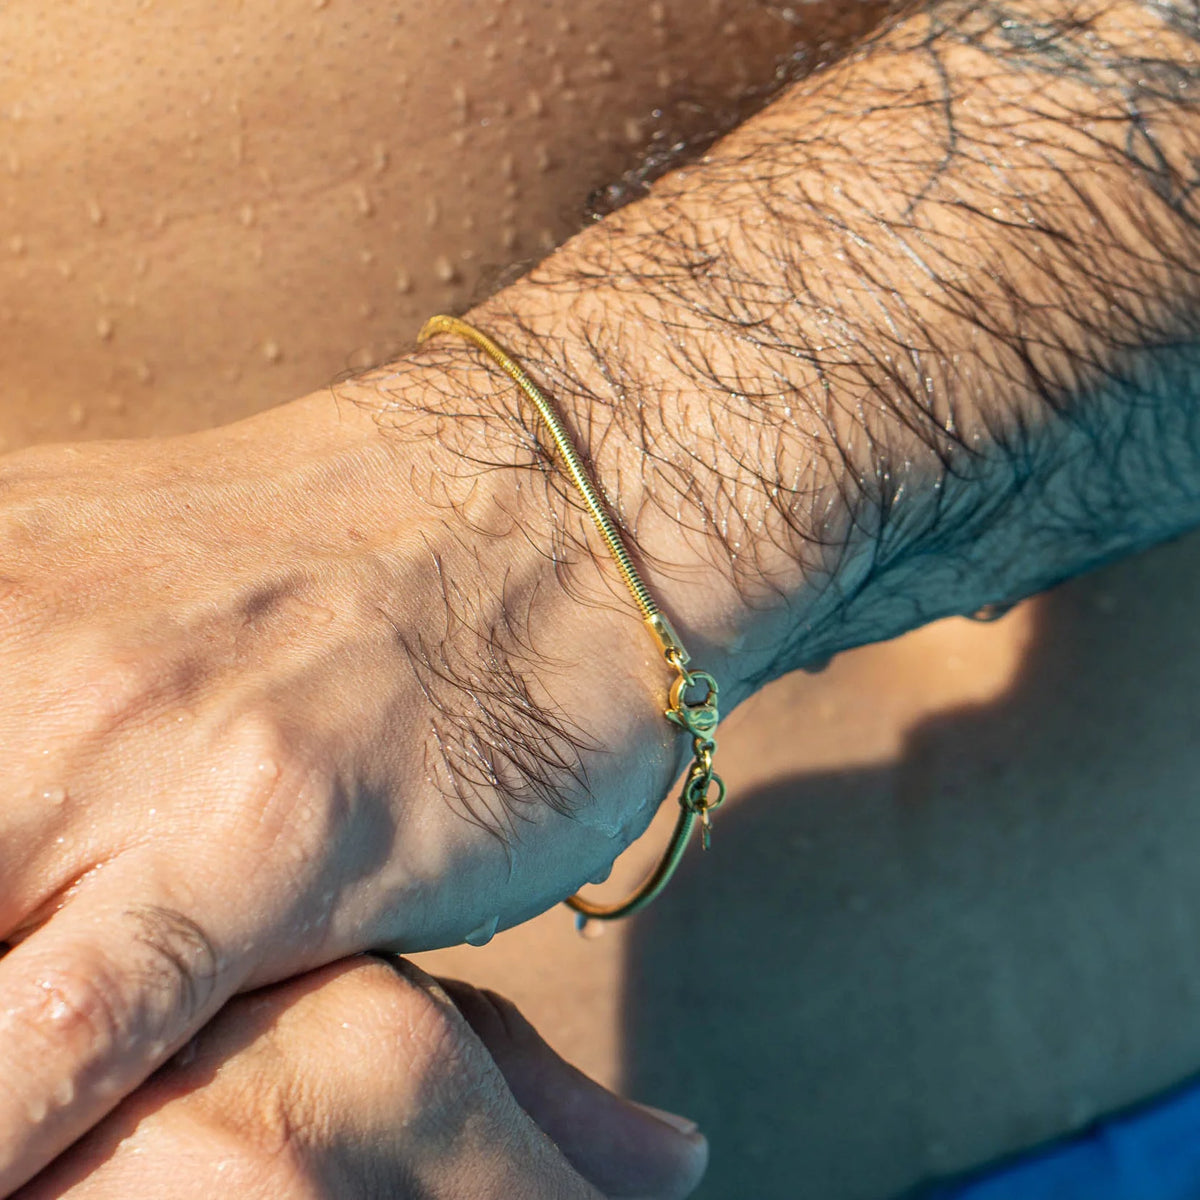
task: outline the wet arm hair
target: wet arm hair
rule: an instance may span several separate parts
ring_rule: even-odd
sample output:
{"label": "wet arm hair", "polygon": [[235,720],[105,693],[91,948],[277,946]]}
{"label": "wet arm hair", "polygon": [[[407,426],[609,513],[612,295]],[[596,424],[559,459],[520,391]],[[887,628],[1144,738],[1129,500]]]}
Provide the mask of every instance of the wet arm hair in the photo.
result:
{"label": "wet arm hair", "polygon": [[936,0],[896,20],[848,58],[794,86],[698,161],[658,181],[650,196],[601,221],[476,313],[519,351],[564,402],[631,530],[654,508],[700,532],[712,560],[752,603],[776,592],[794,609],[787,638],[763,649],[765,672],[986,602],[1016,598],[1126,551],[1175,534],[1200,519],[1200,7],[1192,0],[1156,3]]}
{"label": "wet arm hair", "polygon": [[[710,662],[724,655],[745,694],[780,672],[939,617],[1021,597],[1114,557],[1175,535],[1200,521],[1200,11],[1196,0],[931,0],[898,16],[853,52],[795,84],[697,160],[659,179],[646,196],[601,220],[468,315],[510,348],[556,398],[643,558],[665,607]],[[538,443],[505,380],[491,390],[475,379],[470,396],[438,399],[470,470],[527,468],[537,508],[569,505],[568,489]],[[559,564],[590,557],[586,522],[557,519],[549,552]],[[470,353],[437,347],[442,362]]]}

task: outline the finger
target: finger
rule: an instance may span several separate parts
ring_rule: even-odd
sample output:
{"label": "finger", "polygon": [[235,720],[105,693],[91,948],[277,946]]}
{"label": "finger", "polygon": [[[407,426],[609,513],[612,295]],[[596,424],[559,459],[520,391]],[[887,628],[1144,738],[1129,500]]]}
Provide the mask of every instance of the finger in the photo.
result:
{"label": "finger", "polygon": [[335,1200],[382,1195],[451,1200],[470,1195],[518,1196],[525,1200],[603,1200],[514,1101],[492,1058],[437,982],[412,966],[349,959],[232,1001],[165,1068],[20,1193],[20,1200],[123,1200],[138,1195],[204,1200],[215,1195],[261,1200],[297,1196]]}
{"label": "finger", "polygon": [[[130,1196],[168,1197],[172,1200],[211,1200],[215,1195],[245,1200],[317,1199],[350,1200],[363,1192],[322,1188],[325,1163],[308,1145],[317,1130],[338,1130],[338,1120],[355,1129],[372,1110],[370,1091],[380,1074],[368,1081],[341,1044],[350,1016],[361,1017],[362,989],[345,990],[338,981],[355,978],[362,959],[346,959],[280,984],[234,998],[151,1078],[23,1188],[11,1200],[129,1200]],[[329,1075],[335,1076],[355,1102],[349,1108],[326,1089]]]}
{"label": "finger", "polygon": [[203,929],[174,906],[169,888],[154,885],[153,876],[144,871],[138,873],[141,902],[131,907],[123,877],[103,878],[81,891],[44,926],[0,960],[0,1195],[7,1195],[93,1125],[215,1013],[241,982],[230,959]]}
{"label": "finger", "polygon": [[577,1171],[611,1200],[629,1197],[678,1200],[691,1194],[698,1185],[707,1166],[708,1146],[694,1122],[622,1099],[595,1082],[553,1051],[510,1000],[454,979],[440,979],[441,984],[494,1059],[518,1103],[550,1137]]}

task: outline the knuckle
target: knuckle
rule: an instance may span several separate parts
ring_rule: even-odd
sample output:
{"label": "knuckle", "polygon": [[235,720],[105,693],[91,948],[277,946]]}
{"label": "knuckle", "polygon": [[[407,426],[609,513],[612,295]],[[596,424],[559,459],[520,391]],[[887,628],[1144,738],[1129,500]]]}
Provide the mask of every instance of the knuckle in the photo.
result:
{"label": "knuckle", "polygon": [[349,982],[353,985],[354,1028],[370,1047],[388,1046],[391,1059],[396,1065],[396,1076],[412,1094],[444,1101],[460,1096],[481,1073],[477,1048],[468,1026],[441,986],[379,962],[361,968]]}
{"label": "knuckle", "polygon": [[326,858],[331,818],[326,802],[328,795],[312,751],[302,751],[283,720],[264,707],[240,714],[220,739],[218,751],[221,768],[230,782],[225,792],[226,814],[237,827],[238,847],[256,861],[268,854],[277,857],[281,843],[288,848],[302,870]]}
{"label": "knuckle", "polygon": [[123,1039],[127,1023],[121,985],[113,975],[95,962],[69,965],[53,965],[39,971],[30,979],[24,996],[8,1009],[9,1018],[19,1029],[23,1044],[33,1052],[44,1046],[56,1062],[67,1056],[81,1068],[104,1059]]}
{"label": "knuckle", "polygon": [[218,963],[213,947],[193,920],[156,905],[126,912],[125,946],[132,945],[133,955],[114,955],[90,949],[74,957],[60,949],[55,961],[31,969],[19,1000],[8,1008],[9,1018],[32,1047],[46,1047],[55,1064],[68,1057],[81,1071],[131,1051],[157,1064],[168,1044],[211,1003],[218,979]]}
{"label": "knuckle", "polygon": [[256,799],[271,801],[283,791],[278,785],[283,776],[292,777],[300,770],[301,763],[294,739],[279,716],[263,706],[238,714],[223,738],[221,752],[240,792],[251,792]]}
{"label": "knuckle", "polygon": [[146,904],[125,912],[134,944],[141,950],[137,980],[144,995],[156,1004],[163,1026],[176,1027],[179,1023],[190,1024],[208,1008],[216,991],[221,972],[220,958],[212,941],[196,921],[176,910],[162,905]]}
{"label": "knuckle", "polygon": [[409,1066],[417,1067],[427,1062],[434,1070],[445,1061],[454,1058],[463,1039],[463,1023],[453,1005],[440,989],[427,988],[382,962],[364,972],[363,981],[366,985],[362,998],[369,1013],[369,1020],[376,1034],[396,1036],[397,1031],[403,1035]]}

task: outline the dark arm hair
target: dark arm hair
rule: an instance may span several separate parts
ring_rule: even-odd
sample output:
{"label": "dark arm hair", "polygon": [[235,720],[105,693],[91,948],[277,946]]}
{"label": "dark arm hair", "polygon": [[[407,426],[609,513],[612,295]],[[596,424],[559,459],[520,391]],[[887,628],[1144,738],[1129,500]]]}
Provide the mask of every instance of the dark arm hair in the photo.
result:
{"label": "dark arm hair", "polygon": [[[1118,555],[1172,536],[1200,521],[1200,227],[1200,8],[1194,0],[980,0],[932,0],[897,17],[851,54],[795,84],[700,158],[658,180],[645,197],[601,220],[469,315],[514,352],[557,399],[643,557],[664,605],[706,659],[734,676],[738,696],[787,669],[984,603],[1014,600]],[[445,437],[460,449],[465,474],[526,467],[525,512],[555,511],[553,523],[529,522],[565,584],[596,554],[562,480],[505,382],[474,362],[430,410],[457,409]],[[415,360],[434,365],[471,360],[470,352],[442,346]]]}

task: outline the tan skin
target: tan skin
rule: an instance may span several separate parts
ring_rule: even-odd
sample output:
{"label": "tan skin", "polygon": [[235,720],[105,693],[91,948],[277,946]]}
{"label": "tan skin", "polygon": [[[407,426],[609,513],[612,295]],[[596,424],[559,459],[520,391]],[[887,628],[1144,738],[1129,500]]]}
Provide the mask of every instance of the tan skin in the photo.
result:
{"label": "tan skin", "polygon": [[166,1068],[18,1196],[22,1200],[110,1200],[140,1192],[185,1200],[225,1193],[249,1200],[338,1198],[419,1193],[429,1197],[514,1196],[560,1200],[611,1200],[622,1197],[674,1200],[690,1193],[703,1169],[707,1150],[700,1134],[683,1132],[597,1086],[556,1055],[509,1001],[456,980],[436,980],[406,962],[358,958],[235,1001]]}
{"label": "tan skin", "polygon": [[[517,33],[469,27],[475,9],[413,8],[400,22],[390,4],[243,13],[236,25],[216,21],[206,6],[174,6],[167,27],[152,14],[8,7],[0,19],[4,45],[23,48],[6,79],[6,225],[10,232],[0,270],[0,326],[20,354],[7,354],[0,445],[169,433],[225,423],[290,398],[404,343],[425,312],[460,306],[496,267],[541,253],[573,231],[587,194],[636,164],[657,127],[704,129],[706,120],[673,102],[694,99],[724,111],[794,43],[797,32],[778,16],[725,4],[696,15],[691,5],[669,4],[648,17],[643,5],[539,8]],[[30,1194],[115,1195],[168,1174],[178,1189],[178,1157],[191,1164],[187,1184],[206,1194],[218,1158],[247,1173],[238,1194],[307,1194],[326,1165],[315,1147],[299,1159],[262,1158],[258,1114],[270,1108],[260,1089],[234,1092],[228,1071],[193,1094],[170,1073],[105,1123],[112,1136],[137,1123],[137,1158],[118,1157],[70,1186],[95,1151],[80,1148]],[[313,1054],[329,1054],[331,1086],[363,1108],[346,1052],[302,1033],[317,1019],[308,1000],[289,1007],[298,1041],[278,1040],[274,1074],[256,1067],[261,1086],[313,1075]],[[381,987],[396,992],[390,1009],[412,1016],[415,988],[405,993],[377,967],[325,972],[311,984],[360,1025]],[[557,62],[571,79],[530,88],[528,65]],[[242,1030],[245,1003],[232,1006],[205,1040],[210,1055],[223,1029]],[[470,79],[470,121],[464,121],[448,78],[457,70]],[[203,1114],[226,1111],[240,1104],[234,1145]],[[553,1186],[554,1168],[542,1167],[518,1191]],[[684,1164],[662,1186],[686,1189],[695,1167]],[[398,1085],[413,1069],[407,1051],[390,1064]],[[56,63],[72,61],[72,89],[63,92]],[[453,1173],[438,1163],[429,1176],[453,1190]],[[394,1093],[379,1101],[390,1124],[399,1101]],[[438,1049],[429,1073],[454,1074]],[[286,989],[262,1005],[288,1008]],[[495,178],[504,179],[505,203],[495,204]],[[726,53],[715,59],[708,50],[719,36]]]}
{"label": "tan skin", "polygon": [[[33,442],[158,435],[228,423],[291,397],[405,343],[425,313],[461,306],[501,266],[543,253],[574,230],[588,193],[637,165],[654,134],[704,132],[715,113],[725,115],[805,34],[764,7],[665,5],[550,6],[512,14],[517,28],[471,27],[476,7],[396,10],[387,4],[297,6],[295,12],[245,11],[236,24],[215,20],[209,7],[173,6],[168,23],[138,10],[57,13],[52,6],[5,8],[0,39],[21,51],[5,79],[7,251],[0,260],[0,329],[20,353],[7,355],[0,445],[11,450]],[[358,971],[337,973],[337,1003],[348,1011],[371,1000]],[[846,34],[869,18],[812,13],[823,39]],[[123,1186],[120,1162],[69,1192],[85,1197]],[[153,1144],[160,1121],[192,1120],[186,1105],[170,1105],[139,1134]],[[174,1165],[151,1154],[136,1160],[142,1181]],[[193,1136],[197,1188],[210,1187],[202,1162],[209,1143]],[[64,91],[56,63],[72,61],[72,87]],[[293,1055],[285,1060],[287,1076],[310,1070]],[[469,93],[464,106],[450,79],[457,71]],[[547,82],[531,88],[530,63]],[[237,1022],[237,1005],[221,1020]]]}
{"label": "tan skin", "polygon": [[[334,360],[340,355],[345,363],[356,353],[363,353],[363,344],[354,341],[352,331],[375,318],[361,309],[343,314],[342,334],[333,334],[323,346],[321,336],[329,330],[328,298],[357,291],[348,279],[339,282],[329,270],[330,263],[312,251],[315,243],[326,250],[339,239],[333,235],[343,227],[327,214],[318,214],[309,241],[300,240],[298,253],[282,254],[291,269],[297,263],[320,263],[308,285],[292,288],[290,277],[280,288],[285,297],[320,295],[322,302],[315,305],[308,301],[307,315],[278,307],[279,294],[263,304],[266,314],[257,321],[242,310],[196,341],[203,344],[194,362],[185,356],[173,393],[170,377],[174,366],[159,367],[155,354],[160,354],[172,364],[180,362],[173,331],[186,327],[201,330],[195,314],[210,307],[187,295],[187,289],[162,286],[162,293],[181,297],[179,311],[164,319],[158,341],[143,327],[139,330],[140,315],[152,307],[156,313],[170,313],[170,304],[143,305],[144,298],[152,294],[150,283],[144,292],[138,292],[130,277],[153,278],[155,268],[149,265],[144,268],[136,261],[122,269],[117,265],[120,255],[101,251],[111,230],[116,246],[129,245],[131,237],[140,244],[154,233],[161,233],[168,261],[179,261],[178,245],[172,254],[169,231],[178,224],[181,234],[181,245],[189,247],[200,245],[192,222],[203,226],[204,204],[197,205],[202,217],[186,216],[165,221],[161,230],[154,230],[157,211],[149,204],[139,213],[133,210],[130,223],[123,225],[113,213],[129,212],[137,206],[120,195],[120,181],[129,175],[126,167],[115,185],[116,202],[107,206],[97,198],[95,209],[85,205],[86,226],[80,221],[84,245],[89,237],[95,238],[96,258],[106,259],[112,282],[108,288],[87,272],[93,269],[87,253],[80,255],[83,266],[54,257],[58,280],[51,278],[48,266],[52,256],[63,249],[38,230],[38,213],[49,206],[30,201],[18,224],[31,232],[19,235],[25,242],[13,248],[14,275],[11,291],[21,296],[20,312],[9,322],[19,335],[21,344],[28,347],[31,364],[27,378],[16,385],[18,397],[37,397],[36,405],[30,399],[29,410],[13,407],[13,414],[25,412],[25,417],[16,417],[9,435],[15,443],[33,438],[53,438],[82,431],[107,436],[120,432],[142,432],[190,428],[239,415],[249,408],[257,408],[310,386],[342,365]],[[234,241],[230,234],[249,239],[261,218],[258,212],[268,201],[257,191],[245,202],[251,211],[247,218],[240,208],[235,222],[230,208],[223,225],[219,221],[208,254],[195,256],[202,272],[211,269],[219,284],[210,287],[210,295],[235,276],[221,256]],[[420,313],[461,300],[464,293],[441,287],[438,280],[438,256],[431,255],[424,272],[416,271],[412,278],[434,276],[428,295],[420,293],[415,282],[410,293],[400,292],[400,297],[411,295]],[[296,369],[314,367],[312,372],[297,376],[267,397],[264,379],[283,380],[298,353],[270,332],[268,318],[276,319],[290,331],[316,327],[313,336],[298,338],[302,348]],[[55,383],[51,375],[62,368],[62,356],[53,352],[60,345],[64,320],[79,344],[92,344],[91,356],[81,355],[77,366],[78,374]],[[209,396],[219,392],[221,401],[208,399],[199,405],[181,405],[168,398],[195,394],[195,381],[204,369],[199,360],[209,363],[221,362],[224,375],[208,375],[215,382],[202,390]],[[83,274],[67,279],[83,278],[91,287],[79,289],[76,309],[64,308],[63,278],[82,270]],[[19,179],[36,179],[37,155],[21,145],[17,156]],[[44,317],[40,328],[54,330],[54,339],[43,338],[39,357],[34,314],[39,311],[37,296],[43,313],[53,313],[58,326],[48,317]],[[138,405],[130,399],[137,395],[132,386],[131,373],[138,383],[152,389],[149,405]],[[373,220],[374,216],[365,210],[375,203],[369,196],[364,204],[352,193],[350,198],[359,211],[356,219]],[[218,347],[240,345],[241,354],[232,361],[219,352]],[[131,340],[125,348],[131,356],[112,362],[126,332]],[[385,285],[377,280],[363,304],[371,310],[372,298],[382,293]],[[66,412],[66,423],[55,428],[47,414],[52,411]],[[107,314],[115,294],[123,297],[115,317]],[[76,157],[68,153],[48,156],[47,161],[70,162]],[[578,129],[573,136],[563,136],[565,145],[580,144]],[[65,227],[61,212],[50,223],[55,230]],[[310,346],[321,363],[317,367],[307,359]],[[46,397],[62,397],[58,406],[46,406]],[[396,321],[391,317],[381,322],[387,331],[394,327]],[[148,378],[138,378],[140,364],[148,367]],[[637,42],[638,52],[644,57],[645,39]],[[297,97],[288,93],[286,103],[293,108]],[[586,43],[576,57],[586,62]],[[140,198],[149,194],[144,186],[135,190]],[[244,295],[253,303],[254,290],[250,287]],[[38,196],[55,194],[44,186]],[[111,161],[111,155],[99,155],[98,161]],[[321,196],[327,189],[318,185],[315,195]],[[69,361],[65,369],[69,372],[77,367]],[[630,94],[625,88],[615,90],[623,96]],[[588,116],[588,129],[595,116],[595,111]],[[278,179],[278,173],[269,171],[269,179]],[[456,271],[463,272],[462,265],[451,263]],[[99,300],[104,311],[95,310],[95,302]],[[349,71],[341,71],[340,78],[352,76]],[[719,61],[709,53],[704,61]],[[82,405],[82,417],[72,406]],[[398,305],[395,297],[388,296],[392,306]],[[245,331],[256,325],[253,337]],[[361,111],[361,104],[354,103],[355,112]],[[390,159],[382,174],[391,170]],[[247,255],[239,253],[239,261],[244,262]],[[268,261],[265,245],[262,262]],[[257,267],[253,278],[262,278]],[[437,155],[438,162],[445,161],[444,155]],[[90,173],[89,184],[97,177]],[[611,173],[611,163],[604,166]],[[197,144],[204,145],[203,135]],[[249,257],[254,258],[252,244]]]}
{"label": "tan skin", "polygon": [[[131,2],[116,6],[9,5],[0,17],[0,39],[15,52],[0,87],[5,123],[3,244],[0,248],[0,337],[20,353],[6,353],[0,440],[13,448],[31,441],[162,434],[226,423],[321,386],[350,366],[361,370],[410,343],[423,317],[442,308],[461,310],[503,268],[543,254],[579,228],[587,196],[639,164],[655,133],[692,134],[733,109],[749,87],[769,83],[776,61],[800,42],[825,42],[867,25],[878,7],[837,15],[833,5],[805,9],[812,22],[800,30],[767,5],[736,2],[578,5],[566,2],[493,8],[492,17],[464,0],[434,6],[380,2],[244,6],[234,22],[203,4],[172,5],[168,16]],[[71,87],[62,87],[61,62],[71,62]]]}

